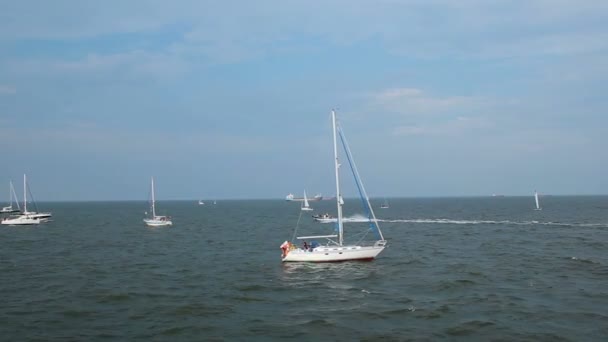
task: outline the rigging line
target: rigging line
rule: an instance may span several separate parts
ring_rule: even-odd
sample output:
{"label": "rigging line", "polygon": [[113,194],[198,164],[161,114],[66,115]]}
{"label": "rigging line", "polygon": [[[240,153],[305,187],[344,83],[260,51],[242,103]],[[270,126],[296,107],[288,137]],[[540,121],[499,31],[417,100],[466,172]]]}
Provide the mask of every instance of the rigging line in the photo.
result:
{"label": "rigging line", "polygon": [[371,219],[371,214],[367,206],[366,205],[362,191],[357,176],[353,167],[353,164],[351,158],[350,152],[347,146],[343,132],[339,126],[338,128],[339,134],[341,142],[342,142],[343,148],[346,153],[347,160],[349,163],[350,168],[354,178],[359,193],[363,208],[366,210],[368,219]]}
{"label": "rigging line", "polygon": [[358,234],[354,235],[356,237],[358,235],[362,235],[360,239],[356,242],[356,244],[360,244],[365,238],[367,235],[372,229],[371,226],[370,228]]}
{"label": "rigging line", "polygon": [[383,238],[380,232],[376,221],[371,208],[367,199],[367,196],[364,189],[362,184],[360,184],[360,177],[357,170],[353,160],[352,155],[345,137],[343,132],[341,126],[338,125],[338,130],[341,141],[352,173],[359,193],[363,208],[366,210],[368,218],[370,221],[369,225],[370,229],[374,229],[378,236],[382,240]]}
{"label": "rigging line", "polygon": [[[345,148],[350,156],[350,161],[352,162],[352,166],[353,171],[356,175],[356,179],[360,182],[359,183],[361,190],[364,195],[365,203],[371,214],[370,220],[373,220],[373,227],[370,222],[370,228],[374,228],[381,240],[385,240],[378,224],[378,222],[366,191],[359,174],[356,165],[348,144],[344,144]],[[342,130],[340,126],[338,127],[342,133],[345,143],[346,139]]]}
{"label": "rigging line", "polygon": [[18,197],[17,196],[13,185],[11,180],[11,182],[10,185],[12,193],[11,196],[11,202],[12,204],[12,200],[13,196],[14,198],[15,202],[17,206],[17,208],[20,212],[21,210]]}
{"label": "rigging line", "polygon": [[302,215],[302,211],[300,210],[299,216],[297,221],[296,226],[293,233],[292,237],[290,241],[291,243],[292,241],[292,244],[295,239],[299,225]]}
{"label": "rigging line", "polygon": [[34,206],[35,212],[39,212],[39,210],[37,206],[37,204],[33,195],[30,188],[29,183],[26,183],[26,185],[27,191],[31,199],[31,202]]}

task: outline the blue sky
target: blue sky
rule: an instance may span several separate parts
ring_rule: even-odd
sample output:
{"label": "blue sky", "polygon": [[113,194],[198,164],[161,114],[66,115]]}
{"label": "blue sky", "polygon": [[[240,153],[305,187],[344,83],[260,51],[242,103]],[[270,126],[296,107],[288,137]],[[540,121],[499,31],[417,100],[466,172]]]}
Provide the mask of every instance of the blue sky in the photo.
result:
{"label": "blue sky", "polygon": [[503,194],[528,195],[536,189],[546,194],[603,194],[608,192],[607,115],[608,47],[608,3],[601,1],[530,0],[526,1],[439,0],[315,1],[133,1],[3,1],[0,17],[0,143],[4,151],[0,165],[0,184],[27,172],[34,195],[41,200],[146,199],[149,175],[156,176],[158,197],[165,199],[232,198],[281,198],[289,192],[334,193],[329,111],[336,107],[370,196],[443,196]]}

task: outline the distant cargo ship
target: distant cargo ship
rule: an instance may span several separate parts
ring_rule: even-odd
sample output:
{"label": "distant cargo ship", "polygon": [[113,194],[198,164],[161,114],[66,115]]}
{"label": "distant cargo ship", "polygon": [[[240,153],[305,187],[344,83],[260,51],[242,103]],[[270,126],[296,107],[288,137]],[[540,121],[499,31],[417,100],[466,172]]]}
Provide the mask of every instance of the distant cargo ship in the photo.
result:
{"label": "distant cargo ship", "polygon": [[[290,193],[285,198],[286,201],[304,201],[304,198],[296,198],[294,195]],[[321,194],[317,194],[312,198],[308,198],[308,200],[309,202],[314,201],[319,201],[323,199],[322,195]]]}

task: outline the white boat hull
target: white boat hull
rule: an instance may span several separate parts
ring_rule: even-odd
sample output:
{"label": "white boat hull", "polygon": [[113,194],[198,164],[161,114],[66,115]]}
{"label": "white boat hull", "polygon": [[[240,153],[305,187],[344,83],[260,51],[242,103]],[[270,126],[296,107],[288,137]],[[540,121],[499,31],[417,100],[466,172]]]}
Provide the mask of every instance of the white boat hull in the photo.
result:
{"label": "white boat hull", "polygon": [[148,219],[144,219],[143,221],[145,222],[147,226],[153,227],[170,226],[172,225],[172,221],[170,220],[166,220]]}
{"label": "white boat hull", "polygon": [[37,225],[44,222],[46,222],[39,218],[34,218],[26,216],[20,216],[18,217],[6,218],[0,222],[3,225]]}
{"label": "white boat hull", "polygon": [[364,246],[351,245],[349,246],[320,246],[310,250],[305,250],[300,248],[289,251],[286,256],[281,260],[284,262],[337,262],[355,260],[373,260],[385,247],[384,245]]}
{"label": "white boat hull", "polygon": [[24,215],[26,215],[31,218],[40,219],[43,221],[46,221],[52,217],[52,213],[45,213],[29,212],[25,212]]}

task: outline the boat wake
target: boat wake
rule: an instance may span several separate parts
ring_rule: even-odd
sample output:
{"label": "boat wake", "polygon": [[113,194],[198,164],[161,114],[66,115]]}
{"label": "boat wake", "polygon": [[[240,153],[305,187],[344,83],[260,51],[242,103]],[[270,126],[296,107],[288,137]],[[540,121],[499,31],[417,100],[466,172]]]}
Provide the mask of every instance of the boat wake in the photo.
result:
{"label": "boat wake", "polygon": [[545,222],[533,220],[529,221],[494,220],[465,220],[443,219],[378,219],[379,222],[392,223],[403,223],[426,224],[440,224],[463,225],[478,225],[482,224],[491,225],[509,225],[522,226],[539,225],[554,226],[577,227],[589,227],[608,228],[608,223],[574,223],[552,222]]}
{"label": "boat wake", "polygon": [[[345,222],[369,222],[369,218],[360,214],[358,214],[348,217],[344,217],[343,220]],[[377,221],[381,221],[383,220],[379,220]]]}
{"label": "boat wake", "polygon": [[[545,222],[533,220],[527,221],[495,220],[461,220],[440,218],[434,219],[420,218],[418,219],[377,219],[378,222],[387,223],[402,223],[425,224],[438,224],[461,225],[499,225],[522,226],[531,226],[535,225],[548,226],[560,226],[569,227],[608,228],[608,223],[576,223],[554,222],[549,221]],[[358,223],[370,222],[369,218],[361,214],[356,214],[351,216],[343,218],[343,222]],[[320,223],[327,223],[336,222],[336,218],[333,218]]]}
{"label": "boat wake", "polygon": [[[358,214],[348,217],[343,217],[342,221],[346,223],[346,222],[355,223],[370,222],[369,218],[360,214]],[[337,218],[321,218],[316,220],[320,223],[333,223],[337,222]],[[383,221],[378,219],[378,223]]]}

